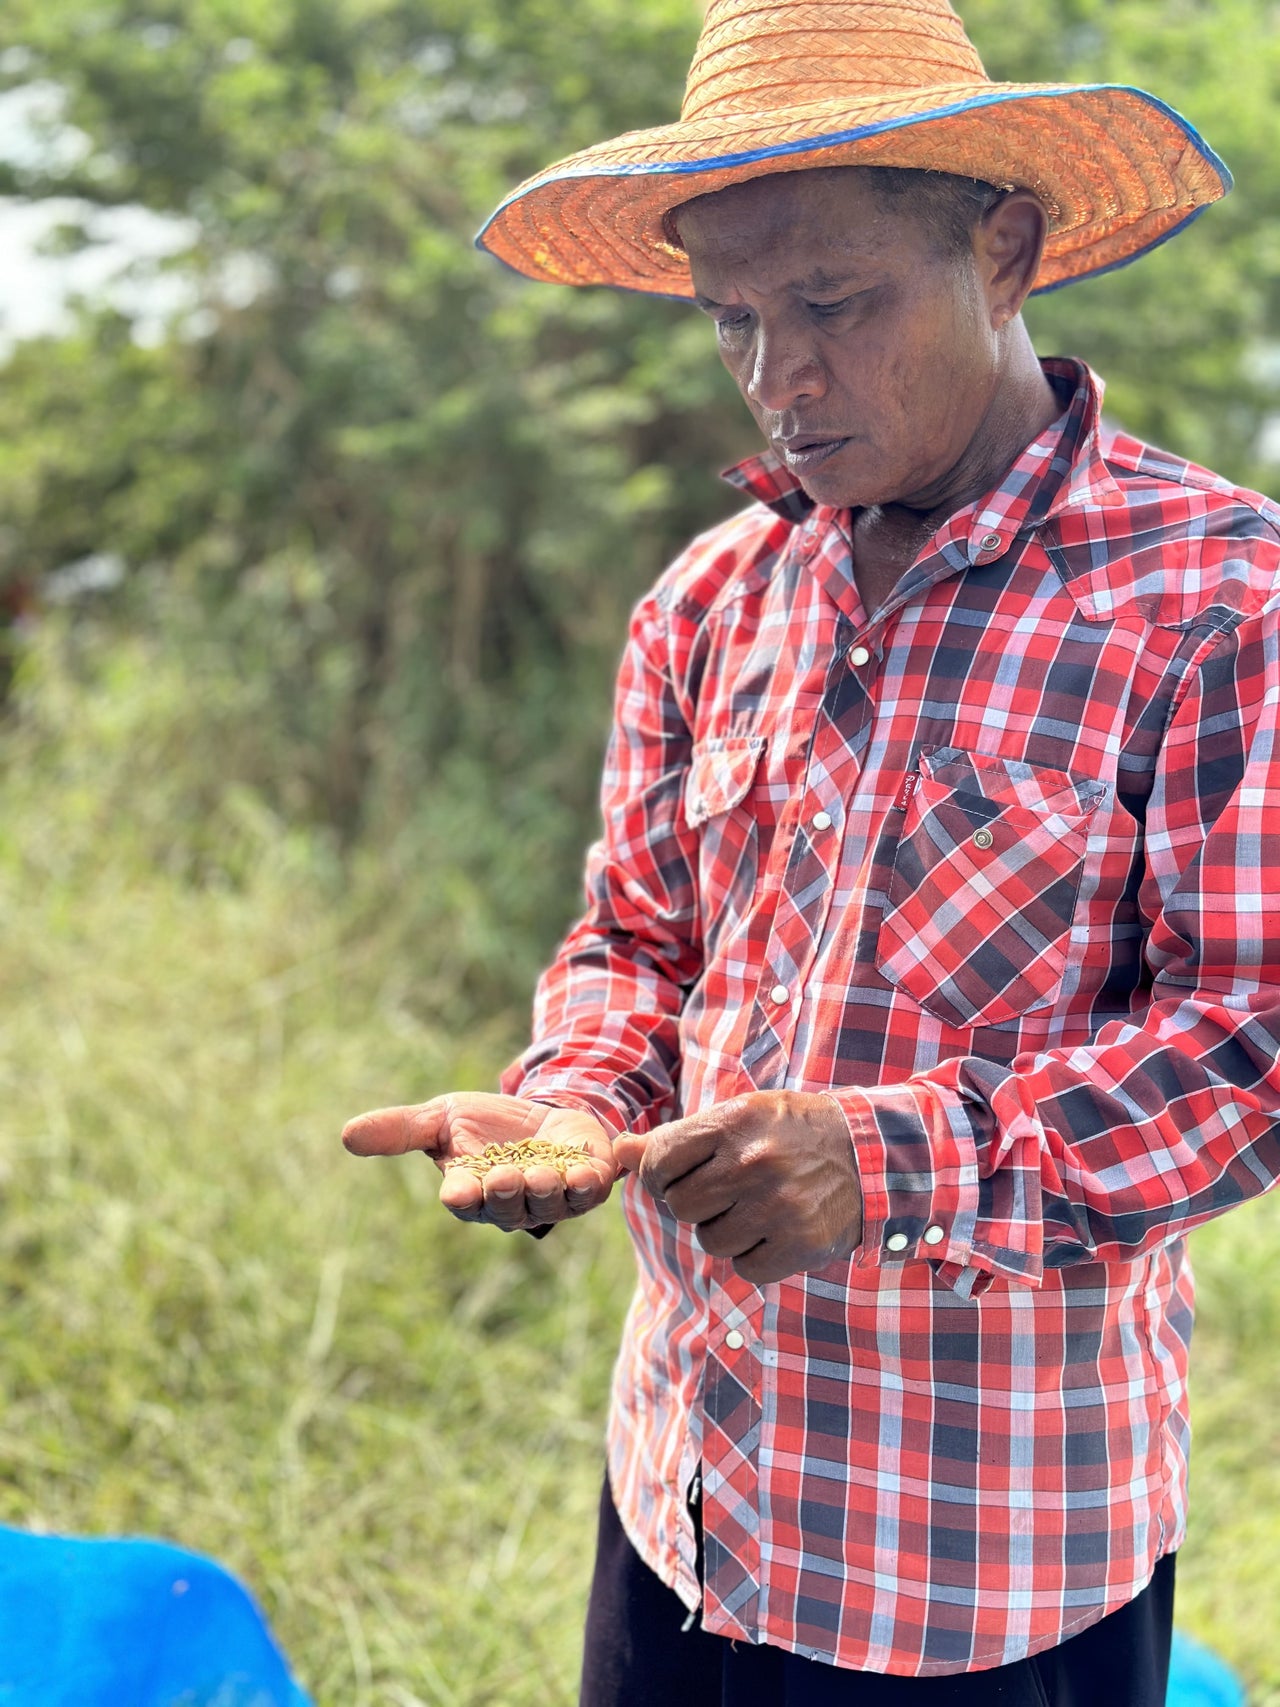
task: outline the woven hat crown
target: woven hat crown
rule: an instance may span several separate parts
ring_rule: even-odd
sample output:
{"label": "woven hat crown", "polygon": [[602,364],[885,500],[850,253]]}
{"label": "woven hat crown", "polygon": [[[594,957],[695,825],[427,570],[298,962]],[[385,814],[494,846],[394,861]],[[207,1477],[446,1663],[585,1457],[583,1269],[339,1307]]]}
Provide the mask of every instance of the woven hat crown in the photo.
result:
{"label": "woven hat crown", "polygon": [[687,82],[681,118],[688,122],[720,113],[757,113],[804,103],[987,81],[983,65],[948,0],[775,0],[764,6],[757,0],[711,0]]}

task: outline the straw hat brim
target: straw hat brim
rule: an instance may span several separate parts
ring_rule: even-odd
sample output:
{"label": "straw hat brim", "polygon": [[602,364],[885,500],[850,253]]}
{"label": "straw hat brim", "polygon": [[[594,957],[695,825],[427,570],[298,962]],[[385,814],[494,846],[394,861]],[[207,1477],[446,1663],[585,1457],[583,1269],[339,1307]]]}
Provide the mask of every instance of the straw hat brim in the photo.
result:
{"label": "straw hat brim", "polygon": [[477,245],[528,277],[570,285],[598,284],[688,300],[694,293],[686,257],[669,239],[663,219],[676,205],[746,179],[811,167],[865,164],[938,170],[1033,190],[1050,210],[1050,233],[1035,290],[1043,292],[1126,264],[1171,237],[1232,186],[1227,168],[1188,121],[1156,97],[1125,85],[1031,85],[982,82],[860,100],[829,100],[776,113],[724,113],[624,135],[571,156],[526,181],[504,201],[477,237]]}

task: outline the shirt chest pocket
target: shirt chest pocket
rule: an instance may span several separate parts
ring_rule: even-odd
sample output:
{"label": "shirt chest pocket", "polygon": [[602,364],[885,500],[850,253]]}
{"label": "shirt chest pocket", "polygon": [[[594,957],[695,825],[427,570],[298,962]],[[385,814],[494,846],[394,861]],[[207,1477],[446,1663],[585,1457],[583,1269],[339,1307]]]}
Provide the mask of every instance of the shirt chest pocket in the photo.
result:
{"label": "shirt chest pocket", "polygon": [[763,735],[707,737],[694,744],[684,795],[684,815],[689,828],[699,833],[698,869],[700,909],[705,923],[713,930],[727,918],[739,917],[748,910],[755,890],[759,858],[759,824],[753,788],[767,741]]}
{"label": "shirt chest pocket", "polygon": [[1000,1025],[1052,1004],[1061,986],[1086,849],[1089,819],[1108,791],[1103,783],[1012,760],[944,748],[922,751],[915,783],[908,797],[877,944],[876,965],[883,976],[933,1014],[955,1027]]}

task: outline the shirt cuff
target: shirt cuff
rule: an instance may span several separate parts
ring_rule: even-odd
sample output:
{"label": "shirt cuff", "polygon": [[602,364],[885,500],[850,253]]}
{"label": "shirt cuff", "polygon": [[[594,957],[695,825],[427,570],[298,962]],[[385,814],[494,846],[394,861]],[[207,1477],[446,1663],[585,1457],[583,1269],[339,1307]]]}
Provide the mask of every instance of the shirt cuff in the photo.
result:
{"label": "shirt cuff", "polygon": [[824,1092],[841,1109],[848,1125],[863,1194],[863,1237],[853,1259],[856,1267],[891,1267],[922,1259],[930,1261],[941,1280],[961,1296],[972,1296],[988,1288],[993,1276],[984,1262],[975,1263],[975,1237],[979,1203],[977,1148],[969,1108],[961,1097],[917,1080],[894,1086]]}

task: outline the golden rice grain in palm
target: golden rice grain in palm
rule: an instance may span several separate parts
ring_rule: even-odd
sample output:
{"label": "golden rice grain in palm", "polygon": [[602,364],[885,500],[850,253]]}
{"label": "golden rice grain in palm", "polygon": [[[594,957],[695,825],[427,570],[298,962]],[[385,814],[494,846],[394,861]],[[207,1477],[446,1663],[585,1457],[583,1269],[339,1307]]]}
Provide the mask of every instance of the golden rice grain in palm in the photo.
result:
{"label": "golden rice grain in palm", "polygon": [[552,1167],[564,1181],[571,1165],[591,1160],[588,1148],[579,1144],[559,1143],[534,1136],[511,1144],[491,1143],[481,1153],[450,1158],[444,1165],[449,1169],[460,1168],[482,1178],[497,1165],[512,1165],[525,1171],[536,1166]]}

